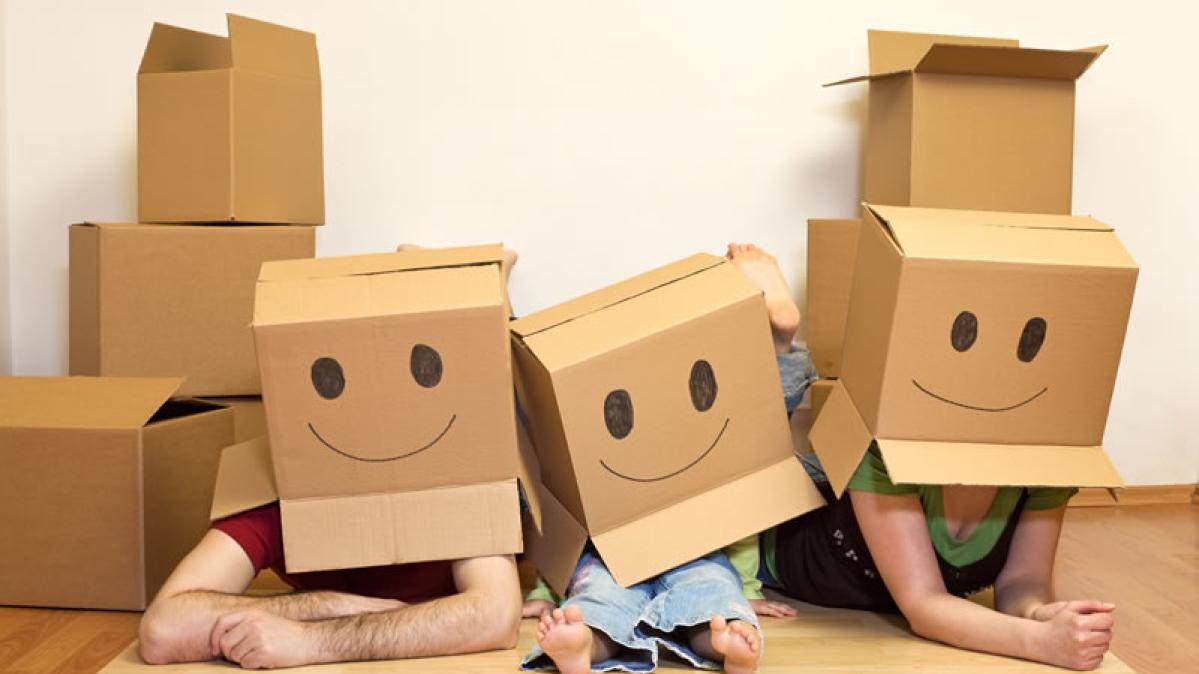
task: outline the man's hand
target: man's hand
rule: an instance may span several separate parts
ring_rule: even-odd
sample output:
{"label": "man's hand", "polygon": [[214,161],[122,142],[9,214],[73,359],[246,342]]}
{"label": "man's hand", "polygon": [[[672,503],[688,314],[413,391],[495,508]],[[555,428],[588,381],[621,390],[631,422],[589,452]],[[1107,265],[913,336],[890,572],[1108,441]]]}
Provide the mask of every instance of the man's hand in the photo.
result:
{"label": "man's hand", "polygon": [[797,616],[798,610],[786,603],[762,599],[763,600],[751,600],[750,605],[758,616],[762,616],[784,618]]}
{"label": "man's hand", "polygon": [[218,619],[214,625],[210,639],[211,650],[213,657],[221,656],[245,669],[269,669],[315,663],[319,661],[317,646],[307,631],[306,623],[290,620],[259,609],[249,609],[226,614]]}
{"label": "man's hand", "polygon": [[525,600],[522,606],[522,618],[538,618],[547,612],[551,611],[556,608],[556,604],[548,600],[542,599]]}
{"label": "man's hand", "polygon": [[1090,670],[1096,668],[1101,662],[1110,645],[1114,623],[1113,604],[1090,600],[1083,601],[1055,602],[1039,607],[1033,614],[1034,619],[1041,620],[1046,628],[1040,647],[1044,661],[1074,670]]}

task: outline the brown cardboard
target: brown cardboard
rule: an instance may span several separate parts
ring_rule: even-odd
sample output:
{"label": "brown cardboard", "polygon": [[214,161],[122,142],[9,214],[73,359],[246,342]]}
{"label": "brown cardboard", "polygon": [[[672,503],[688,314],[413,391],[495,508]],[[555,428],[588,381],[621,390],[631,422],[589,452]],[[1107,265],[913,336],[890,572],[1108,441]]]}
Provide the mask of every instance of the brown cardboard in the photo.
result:
{"label": "brown cardboard", "polygon": [[[793,455],[763,295],[723,258],[696,255],[512,322],[518,393],[540,465],[542,528],[528,527],[528,550],[550,585],[561,591],[589,537],[619,583],[627,586],[799,514],[824,503]],[[626,395],[632,402],[631,425],[620,425],[619,402]],[[726,507],[737,502],[736,515]]]}
{"label": "brown cardboard", "polygon": [[155,23],[138,72],[138,132],[139,220],[146,222],[247,222],[297,224],[323,224],[324,206],[320,72],[314,34],[228,14],[228,38]]}
{"label": "brown cardboard", "polygon": [[235,397],[203,398],[204,401],[230,408],[234,411],[234,443],[241,443],[259,437],[265,436],[267,432],[264,406],[260,396],[243,396]]}
{"label": "brown cardboard", "polygon": [[[926,209],[867,205],[858,251],[846,333],[841,384],[829,397],[810,437],[837,490],[842,490],[872,439],[876,439],[898,482],[1026,485],[1119,486],[1121,482],[1100,447],[1139,269],[1109,226],[1088,217]],[[1039,326],[1042,340],[1034,351],[1020,345]]]}
{"label": "brown cardboard", "polygon": [[869,81],[870,89],[863,171],[863,200],[872,203],[927,207],[1069,214],[1071,210],[1075,81],[1105,49],[1100,47],[1069,51],[1021,48],[1016,40],[874,31],[869,31],[870,73],[831,84]]}
{"label": "brown cardboard", "polygon": [[70,226],[70,373],[75,375],[187,377],[178,395],[255,395],[261,391],[250,326],[254,287],[262,261],[308,257],[315,253],[315,231],[313,227],[229,226],[187,226],[84,223]]}
{"label": "brown cardboard", "polygon": [[808,224],[807,269],[807,306],[805,314],[806,340],[817,370],[821,377],[835,378],[840,375],[842,349],[860,225],[859,219],[810,219]]}
{"label": "brown cardboard", "polygon": [[521,551],[518,485],[521,472],[514,413],[513,384],[500,262],[503,248],[491,246],[264,263],[257,286],[253,322],[276,485],[280,497],[285,551],[290,572],[512,553]]}
{"label": "brown cardboard", "polygon": [[176,565],[207,530],[209,505],[220,451],[233,437],[233,412],[200,401],[169,401],[181,380],[73,377],[65,378],[0,377],[0,502],[0,537],[12,554],[0,555],[0,604],[31,606],[143,610]]}

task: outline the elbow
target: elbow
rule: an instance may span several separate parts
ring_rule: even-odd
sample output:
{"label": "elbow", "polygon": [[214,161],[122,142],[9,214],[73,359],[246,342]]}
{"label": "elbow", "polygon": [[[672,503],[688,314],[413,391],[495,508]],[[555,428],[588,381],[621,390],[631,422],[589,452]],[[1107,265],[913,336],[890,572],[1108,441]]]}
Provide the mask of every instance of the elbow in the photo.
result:
{"label": "elbow", "polygon": [[139,652],[144,662],[151,665],[169,664],[178,660],[175,656],[177,637],[177,632],[160,604],[155,603],[145,612],[139,626]]}
{"label": "elbow", "polygon": [[505,602],[497,608],[493,617],[491,635],[490,634],[491,648],[501,650],[515,649],[518,641],[521,617],[521,604],[519,599],[515,602]]}

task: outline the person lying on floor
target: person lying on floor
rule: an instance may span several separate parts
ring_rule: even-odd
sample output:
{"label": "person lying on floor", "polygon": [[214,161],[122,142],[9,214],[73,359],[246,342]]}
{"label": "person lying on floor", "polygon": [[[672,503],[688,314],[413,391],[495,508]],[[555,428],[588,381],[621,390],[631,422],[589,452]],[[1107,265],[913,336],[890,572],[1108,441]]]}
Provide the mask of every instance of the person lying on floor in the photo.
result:
{"label": "person lying on floor", "polygon": [[[561,608],[557,608],[557,599],[543,581],[527,596],[523,612],[526,617],[540,616],[536,637],[537,645],[520,666],[526,670],[556,668],[565,674],[599,671],[647,672],[657,667],[659,646],[696,667],[723,670],[737,674],[755,671],[764,647],[756,615],[791,616],[795,611],[785,604],[764,600],[757,577],[758,555],[756,535],[716,552],[686,563],[625,589],[617,584],[592,546],[584,551],[571,578]],[[798,404],[815,375],[809,354],[791,345],[799,323],[799,313],[774,258],[752,245],[730,244],[727,257],[765,293],[785,396],[791,409]]]}
{"label": "person lying on floor", "polygon": [[[152,664],[210,660],[221,656],[248,669],[285,667],[327,662],[436,656],[516,647],[521,604],[518,573],[512,555],[294,574],[286,574],[279,508],[277,502],[215,522],[200,543],[180,562],[145,612],[139,630],[141,658]],[[259,571],[270,568],[298,592],[270,597],[250,597],[243,594]],[[505,280],[517,255],[506,250],[503,268]]]}

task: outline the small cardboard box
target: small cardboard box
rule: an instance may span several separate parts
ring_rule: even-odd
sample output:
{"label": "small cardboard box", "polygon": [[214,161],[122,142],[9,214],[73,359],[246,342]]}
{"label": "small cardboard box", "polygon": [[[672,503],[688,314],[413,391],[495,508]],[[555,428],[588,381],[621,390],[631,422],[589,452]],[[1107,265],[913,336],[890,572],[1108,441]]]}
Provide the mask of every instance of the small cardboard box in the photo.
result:
{"label": "small cardboard box", "polygon": [[807,344],[818,372],[822,378],[836,378],[840,376],[841,358],[858,237],[861,221],[857,219],[810,219],[808,224],[807,267],[807,305],[804,317]]}
{"label": "small cardboard box", "polygon": [[253,323],[289,572],[355,567],[520,552],[521,545],[513,379],[500,262],[503,249],[498,245],[266,263],[257,284]]}
{"label": "small cardboard box", "polygon": [[87,223],[70,226],[70,263],[69,368],[72,375],[187,377],[179,395],[252,395],[261,392],[251,330],[254,286],[262,261],[314,256],[314,227],[230,226],[185,226]]}
{"label": "small cardboard box", "polygon": [[182,382],[176,379],[0,377],[0,537],[7,553],[0,555],[0,604],[126,610],[143,610],[173,569],[205,533],[220,451],[233,440],[233,412],[204,402],[169,400]]}
{"label": "small cardboard box", "polygon": [[244,222],[298,224],[321,224],[325,221],[322,146],[321,80],[314,34],[228,14],[228,38],[155,23],[138,72],[138,136],[139,220],[145,222]]}
{"label": "small cardboard box", "polygon": [[529,527],[526,548],[549,584],[561,593],[589,537],[619,583],[628,586],[821,505],[823,501],[793,453],[763,294],[723,258],[699,254],[512,322],[518,393],[540,465],[542,528]]}
{"label": "small cardboard box", "polygon": [[847,323],[843,370],[814,425],[810,438],[835,488],[841,492],[873,439],[877,442],[892,478],[896,483],[1117,487],[1122,483],[1101,445],[1139,268],[1107,225],[1087,217],[866,206]]}
{"label": "small cardboard box", "polygon": [[869,30],[869,74],[833,83],[868,81],[870,86],[863,172],[863,200],[870,203],[926,207],[1068,214],[1071,210],[1075,82],[1106,47],[1069,51],[1021,48],[1016,40],[907,33]]}
{"label": "small cardboard box", "polygon": [[233,409],[234,415],[234,443],[241,443],[256,438],[265,436],[267,432],[264,406],[260,396],[243,396],[235,397],[204,398],[202,400]]}

